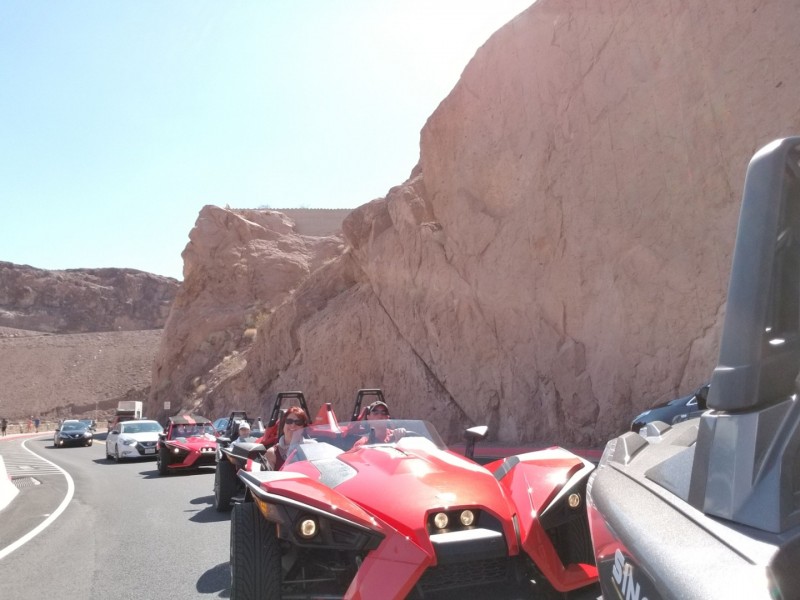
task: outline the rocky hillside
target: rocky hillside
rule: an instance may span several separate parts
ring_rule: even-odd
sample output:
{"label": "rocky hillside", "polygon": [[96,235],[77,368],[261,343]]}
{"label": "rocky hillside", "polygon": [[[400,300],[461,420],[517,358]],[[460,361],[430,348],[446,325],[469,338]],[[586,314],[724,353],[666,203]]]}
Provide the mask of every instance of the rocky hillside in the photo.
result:
{"label": "rocky hillside", "polygon": [[617,0],[580,3],[540,0],[488,39],[421,131],[420,161],[406,182],[348,215],[341,238],[301,237],[271,211],[244,213],[205,208],[184,254],[188,270],[166,328],[153,379],[151,410],[168,398],[215,415],[237,407],[261,413],[280,389],[303,389],[314,406],[329,400],[345,413],[359,387],[383,387],[397,414],[431,419],[451,440],[467,424],[488,423],[496,440],[598,444],[625,428],[637,411],[695,387],[710,377],[716,358],[744,174],[751,154],[770,140],[800,132],[797,29],[800,13],[789,1],[734,0],[646,5]]}
{"label": "rocky hillside", "polygon": [[178,288],[177,280],[129,269],[82,269],[51,271],[0,261],[0,365],[0,416],[16,421],[35,415],[53,421],[61,417],[106,417],[121,399],[145,400],[148,396],[153,364],[165,320]]}
{"label": "rocky hillside", "polygon": [[25,330],[55,333],[75,333],[105,331],[130,331],[162,328],[178,289],[178,280],[131,269],[114,268],[94,269],[47,270],[0,261],[0,326]]}
{"label": "rocky hillside", "polygon": [[78,417],[98,418],[101,422],[111,415],[120,399],[146,400],[149,392],[153,361],[161,336],[162,330],[127,331],[77,334],[46,334],[0,328],[0,362],[4,367],[0,373],[0,416],[15,422],[34,415],[51,422],[63,417]]}

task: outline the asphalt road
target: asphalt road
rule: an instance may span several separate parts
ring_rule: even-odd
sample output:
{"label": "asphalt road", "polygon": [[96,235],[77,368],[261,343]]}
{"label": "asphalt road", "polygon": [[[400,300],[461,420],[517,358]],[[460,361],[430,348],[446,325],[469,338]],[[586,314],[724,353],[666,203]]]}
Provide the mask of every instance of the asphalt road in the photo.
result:
{"label": "asphalt road", "polygon": [[[213,469],[161,477],[156,473],[154,460],[116,463],[105,459],[104,440],[96,440],[93,446],[55,449],[49,437],[30,439],[25,443],[31,450],[65,469],[74,479],[74,496],[57,519],[37,536],[0,559],[0,597],[19,599],[73,597],[77,598],[142,599],[169,598],[174,600],[229,597],[229,513],[217,513],[213,506]],[[7,469],[12,477],[29,476],[31,483],[20,488],[20,492],[0,516],[0,551],[45,521],[60,505],[69,487],[68,479],[56,469],[21,448],[22,440],[7,440],[0,447]]]}

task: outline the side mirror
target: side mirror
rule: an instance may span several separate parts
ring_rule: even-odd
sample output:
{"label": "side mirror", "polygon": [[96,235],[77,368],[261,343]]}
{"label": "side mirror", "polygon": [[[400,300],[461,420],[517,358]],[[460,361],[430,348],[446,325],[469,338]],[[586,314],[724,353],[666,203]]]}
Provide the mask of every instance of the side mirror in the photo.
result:
{"label": "side mirror", "polygon": [[474,451],[476,442],[485,439],[488,434],[488,426],[482,425],[484,426],[477,426],[469,428],[465,431],[465,437],[466,443],[465,452],[465,456],[471,460],[474,460]]}

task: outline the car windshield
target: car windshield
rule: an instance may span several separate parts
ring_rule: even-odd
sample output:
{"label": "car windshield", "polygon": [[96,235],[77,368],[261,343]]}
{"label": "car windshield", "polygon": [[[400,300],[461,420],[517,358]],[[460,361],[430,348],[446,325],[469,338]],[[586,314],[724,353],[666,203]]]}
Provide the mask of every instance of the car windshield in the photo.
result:
{"label": "car windshield", "polygon": [[71,422],[62,424],[62,431],[74,431],[83,430],[86,426],[78,422]]}
{"label": "car windshield", "polygon": [[120,426],[120,433],[134,434],[135,433],[149,433],[154,432],[158,433],[162,432],[162,426],[155,422],[128,422]]}
{"label": "car windshield", "polygon": [[[311,460],[316,457],[326,457],[365,446],[395,447],[401,450],[419,448],[447,450],[446,446],[433,425],[427,421],[413,420],[386,419],[382,420],[343,422],[336,425],[312,425],[302,429],[302,435],[295,435],[289,449],[287,463],[302,460]],[[330,451],[325,452],[321,445]]]}
{"label": "car windshield", "polygon": [[192,437],[207,435],[214,436],[214,429],[211,423],[207,423],[203,424],[183,425],[173,425],[171,432],[171,438]]}

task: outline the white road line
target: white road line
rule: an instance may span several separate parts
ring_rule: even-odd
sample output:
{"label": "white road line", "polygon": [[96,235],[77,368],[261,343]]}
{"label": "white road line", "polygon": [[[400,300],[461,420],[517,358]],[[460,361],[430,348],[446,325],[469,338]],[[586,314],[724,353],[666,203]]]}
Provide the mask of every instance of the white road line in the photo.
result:
{"label": "white road line", "polygon": [[63,500],[56,510],[48,516],[48,518],[32,530],[11,544],[0,550],[0,560],[19,548],[42,532],[56,520],[67,507],[74,495],[74,482],[70,475],[60,467],[29,449],[26,445],[27,439],[21,444],[24,449],[40,459],[48,463],[54,467],[64,475],[67,481],[68,488],[65,496]]}

